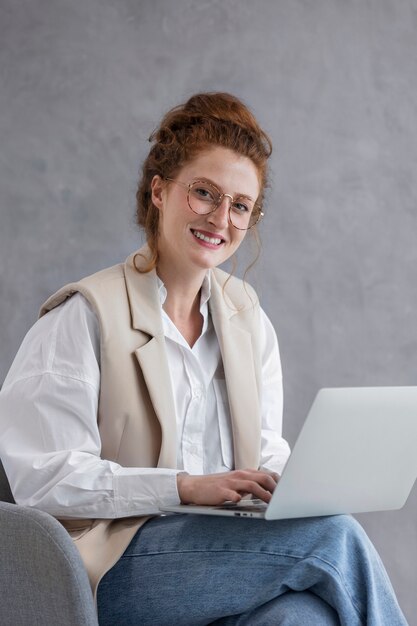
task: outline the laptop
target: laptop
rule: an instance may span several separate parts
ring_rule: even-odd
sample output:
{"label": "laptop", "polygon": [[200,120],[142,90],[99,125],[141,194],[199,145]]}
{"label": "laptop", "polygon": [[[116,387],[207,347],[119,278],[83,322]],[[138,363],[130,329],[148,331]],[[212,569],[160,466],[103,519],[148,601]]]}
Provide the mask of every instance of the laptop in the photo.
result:
{"label": "laptop", "polygon": [[161,512],[166,512],[233,516],[271,520],[398,509],[403,507],[417,478],[417,386],[395,387],[322,388],[317,394],[269,504],[256,500],[245,499],[236,504],[227,502],[219,506],[183,505],[161,507]]}

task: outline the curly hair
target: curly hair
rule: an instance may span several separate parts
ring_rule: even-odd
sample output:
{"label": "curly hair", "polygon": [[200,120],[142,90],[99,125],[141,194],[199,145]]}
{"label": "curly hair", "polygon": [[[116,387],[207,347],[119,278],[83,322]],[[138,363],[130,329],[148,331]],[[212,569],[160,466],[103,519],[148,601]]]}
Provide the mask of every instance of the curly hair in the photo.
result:
{"label": "curly hair", "polygon": [[269,137],[260,127],[255,117],[239,99],[231,94],[214,92],[197,94],[191,97],[187,102],[172,109],[164,116],[159,127],[149,136],[149,141],[153,144],[142,166],[142,174],[136,194],[136,213],[137,223],[144,229],[151,256],[149,263],[144,271],[149,271],[156,266],[158,258],[158,240],[159,210],[152,204],[151,193],[151,182],[154,176],[158,175],[162,178],[175,177],[179,170],[199,153],[212,146],[219,146],[230,149],[241,155],[248,157],[253,162],[257,169],[261,187],[258,202],[262,205],[267,179],[267,161],[272,151],[272,145]]}

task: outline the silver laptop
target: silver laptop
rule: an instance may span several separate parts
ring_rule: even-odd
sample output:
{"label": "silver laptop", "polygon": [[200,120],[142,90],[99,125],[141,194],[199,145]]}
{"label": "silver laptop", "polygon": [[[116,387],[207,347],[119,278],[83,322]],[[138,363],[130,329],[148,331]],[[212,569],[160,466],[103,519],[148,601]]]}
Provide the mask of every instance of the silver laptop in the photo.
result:
{"label": "silver laptop", "polygon": [[180,505],[163,507],[161,512],[170,512],[264,518],[269,520],[398,509],[405,504],[417,476],[417,386],[398,387],[325,388],[319,391],[310,410],[277,486],[268,505],[257,500],[243,500],[240,504],[226,503],[220,506]]}

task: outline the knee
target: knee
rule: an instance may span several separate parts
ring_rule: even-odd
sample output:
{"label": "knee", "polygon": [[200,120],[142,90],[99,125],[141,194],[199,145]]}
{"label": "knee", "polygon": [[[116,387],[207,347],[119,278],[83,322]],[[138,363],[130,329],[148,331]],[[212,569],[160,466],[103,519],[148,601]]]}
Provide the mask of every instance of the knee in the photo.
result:
{"label": "knee", "polygon": [[334,533],[342,539],[348,542],[353,541],[360,543],[369,541],[369,540],[363,528],[355,518],[350,515],[338,515],[327,518],[329,525],[329,532]]}
{"label": "knee", "polygon": [[237,624],[249,624],[253,625],[276,624],[280,624],[280,626],[300,626],[300,624],[309,624],[309,626],[341,626],[336,612],[332,607],[319,597],[307,591],[297,592],[289,591],[265,604],[243,617],[242,621],[237,620]]}
{"label": "knee", "polygon": [[308,520],[308,524],[311,524],[315,533],[321,535],[326,534],[350,537],[357,537],[362,538],[365,532],[357,520],[350,515],[343,514],[338,515],[310,518]]}
{"label": "knee", "polygon": [[365,531],[356,519],[349,515],[337,515],[335,516],[317,518],[317,527],[320,537],[324,539],[326,544],[331,547],[332,552],[337,552],[340,556],[345,555],[351,557],[356,554],[363,554],[375,551]]}

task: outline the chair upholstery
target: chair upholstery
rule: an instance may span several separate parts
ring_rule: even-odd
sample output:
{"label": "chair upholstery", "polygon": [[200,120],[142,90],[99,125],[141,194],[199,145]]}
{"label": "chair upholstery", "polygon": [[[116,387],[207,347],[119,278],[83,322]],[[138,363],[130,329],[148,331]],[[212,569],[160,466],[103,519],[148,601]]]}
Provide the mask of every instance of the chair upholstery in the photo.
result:
{"label": "chair upholstery", "polygon": [[27,507],[14,504],[9,484],[0,460],[0,587],[1,591],[0,606],[0,625],[5,626],[79,626],[99,626],[92,594],[87,574],[77,550],[65,529],[49,514]]}
{"label": "chair upholstery", "polygon": [[5,502],[14,503],[14,499],[11,491],[9,483],[2,464],[1,459],[0,460],[0,502]]}

